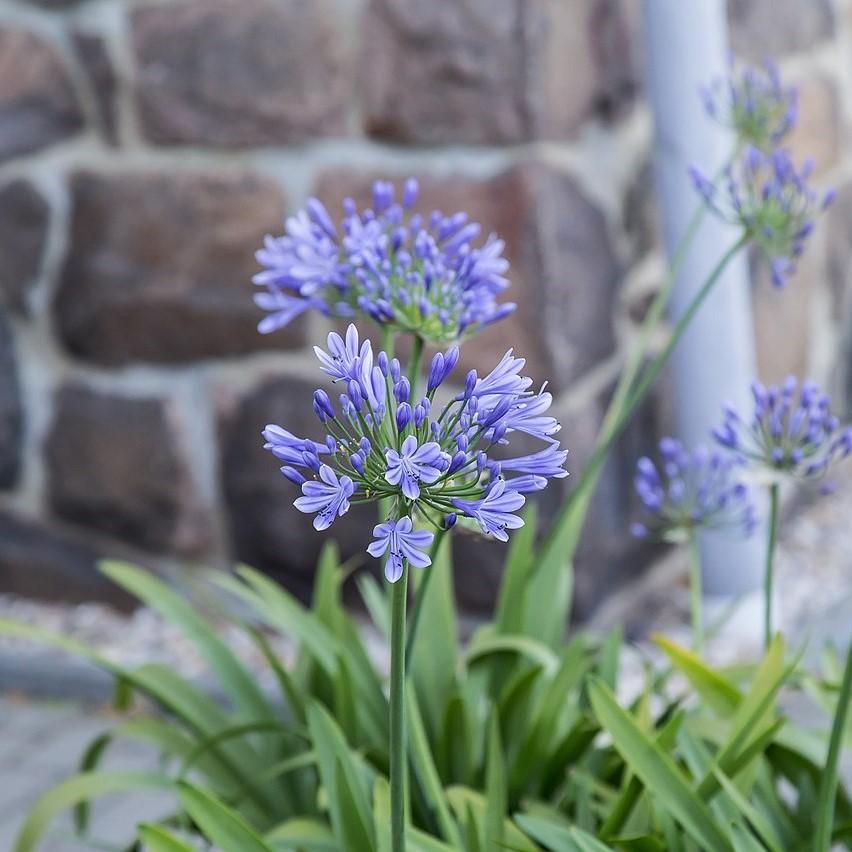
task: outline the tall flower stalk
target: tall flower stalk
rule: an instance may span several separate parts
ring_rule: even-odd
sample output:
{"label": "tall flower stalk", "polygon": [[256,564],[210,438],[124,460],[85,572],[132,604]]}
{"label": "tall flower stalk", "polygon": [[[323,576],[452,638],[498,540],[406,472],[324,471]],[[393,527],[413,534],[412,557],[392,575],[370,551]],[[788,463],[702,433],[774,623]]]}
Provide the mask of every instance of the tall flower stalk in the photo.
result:
{"label": "tall flower stalk", "polygon": [[[393,850],[404,850],[406,758],[404,704],[407,637],[406,616],[409,568],[428,568],[439,536],[461,520],[501,542],[524,523],[517,514],[529,493],[544,489],[549,478],[564,478],[566,453],[554,437],[561,427],[548,412],[553,399],[544,387],[534,390],[530,379],[521,374],[525,362],[509,349],[492,371],[480,377],[473,369],[453,388],[448,387],[460,356],[457,346],[433,355],[422,387],[423,339],[416,337],[407,375],[399,361],[383,350],[375,353],[370,341],[362,340],[354,324],[342,336],[332,331],[325,349],[314,347],[321,371],[342,390],[335,404],[325,387],[313,393],[312,408],[327,435],[319,441],[296,436],[280,425],[269,424],[264,431],[265,447],[283,464],[280,471],[302,490],[293,505],[302,512],[313,514],[315,529],[326,530],[354,504],[380,502],[387,515],[375,528],[366,552],[383,560],[391,598],[390,759]],[[517,433],[540,441],[541,450],[507,458],[502,453]],[[414,611],[419,616],[420,595]]]}
{"label": "tall flower stalk", "polygon": [[771,641],[774,624],[773,614],[775,562],[779,520],[780,484],[784,479],[811,481],[823,479],[834,463],[852,454],[852,427],[841,429],[838,419],[832,414],[830,397],[813,382],[799,383],[795,376],[789,376],[781,385],[765,387],[757,382],[752,385],[753,410],[750,418],[744,418],[731,406],[726,407],[723,424],[712,432],[718,444],[732,454],[740,463],[749,465],[758,477],[766,483],[769,501],[768,536],[764,575],[764,638],[767,648]]}
{"label": "tall flower stalk", "polygon": [[775,555],[777,547],[780,501],[780,487],[777,481],[768,486],[769,498],[769,512],[767,526],[767,544],[765,562],[763,590],[764,604],[764,617],[763,621],[764,635],[764,647],[768,649],[772,637],[774,622],[773,612],[774,594]]}
{"label": "tall flower stalk", "polygon": [[701,567],[697,535],[700,530],[723,530],[749,536],[755,527],[756,514],[748,488],[740,479],[741,464],[719,451],[700,446],[691,452],[675,439],[665,438],[660,442],[658,464],[646,457],[638,460],[634,486],[644,509],[643,521],[632,524],[632,533],[638,538],[659,541],[686,543],[689,569],[690,610],[694,649],[701,652],[704,638],[701,585]]}

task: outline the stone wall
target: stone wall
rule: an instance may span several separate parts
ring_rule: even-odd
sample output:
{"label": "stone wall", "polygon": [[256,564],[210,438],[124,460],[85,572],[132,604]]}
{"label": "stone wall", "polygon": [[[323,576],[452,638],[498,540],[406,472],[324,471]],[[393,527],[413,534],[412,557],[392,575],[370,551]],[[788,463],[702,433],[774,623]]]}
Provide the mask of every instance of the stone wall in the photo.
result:
{"label": "stone wall", "polygon": [[[307,590],[320,539],[289,505],[294,492],[260,448],[259,429],[276,420],[310,432],[311,343],[327,330],[315,316],[269,338],[256,335],[252,296],[253,249],[313,192],[333,206],[347,194],[363,195],[372,176],[421,177],[424,202],[448,211],[462,207],[506,239],[518,314],[465,349],[467,363],[484,366],[510,342],[529,358],[532,375],[551,378],[574,471],[587,457],[619,363],[662,271],[649,165],[653,129],[642,95],[642,52],[636,0],[0,0],[0,589],[78,599],[109,595],[91,568],[99,554],[124,556],[160,568],[244,560],[284,577],[301,594]],[[811,247],[801,273],[782,297],[756,274],[755,299],[761,370],[773,379],[790,370],[828,378],[852,398],[852,375],[837,355],[852,363],[852,180],[847,128],[852,102],[852,14],[848,3],[822,0],[730,0],[732,38],[738,53],[753,59],[773,54],[802,89],[803,125],[792,146],[817,156],[821,180],[840,186],[839,202]],[[584,613],[642,562],[625,537],[633,462],[667,421],[664,391],[640,415],[609,465],[591,519],[579,566],[578,607]],[[459,539],[460,594],[470,607],[487,605],[502,556],[496,549]],[[370,514],[353,512],[334,527],[346,551],[360,551]],[[563,495],[553,486],[542,508],[550,516]]]}

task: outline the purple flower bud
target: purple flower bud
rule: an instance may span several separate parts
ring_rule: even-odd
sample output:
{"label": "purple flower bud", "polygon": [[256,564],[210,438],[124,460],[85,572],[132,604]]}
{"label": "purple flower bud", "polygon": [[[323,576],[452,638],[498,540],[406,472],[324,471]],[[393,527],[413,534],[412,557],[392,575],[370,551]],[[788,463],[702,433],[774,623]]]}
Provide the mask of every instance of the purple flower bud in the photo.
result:
{"label": "purple flower bud", "polygon": [[386,389],[385,378],[380,368],[375,366],[370,374],[372,392],[376,407],[377,412],[383,409],[383,400],[385,399]]}
{"label": "purple flower bud", "polygon": [[315,452],[304,451],[302,456],[304,464],[316,473],[318,473],[320,469],[320,461]]}
{"label": "purple flower bud", "polygon": [[405,209],[410,209],[416,201],[419,191],[418,181],[412,177],[405,181],[403,189],[402,204]]}
{"label": "purple flower bud", "polygon": [[390,364],[390,373],[391,379],[394,384],[400,380],[401,376],[401,372],[400,363],[397,358],[393,358]]}
{"label": "purple flower bud", "polygon": [[311,218],[325,233],[330,239],[336,239],[336,231],[333,223],[324,205],[317,199],[312,197],[307,200],[305,207]]}
{"label": "purple flower bud", "polygon": [[476,459],[477,470],[480,474],[486,467],[488,462],[488,460],[486,455],[482,450],[477,454]]}
{"label": "purple flower bud", "polygon": [[321,423],[325,423],[327,419],[327,416],[323,409],[320,407],[316,401],[313,401],[312,406],[314,413],[320,421]]}
{"label": "purple flower bud", "polygon": [[456,524],[457,520],[457,513],[451,512],[446,514],[444,518],[444,528],[448,530],[452,528]]}
{"label": "purple flower bud", "polygon": [[373,209],[374,213],[379,214],[383,213],[393,202],[394,190],[393,184],[387,181],[376,180],[373,185]]}
{"label": "purple flower bud", "polygon": [[290,466],[282,466],[280,469],[282,474],[293,483],[300,486],[307,481],[305,476],[301,472]]}
{"label": "purple flower bud", "polygon": [[467,460],[467,454],[462,451],[458,451],[453,455],[448,469],[448,473],[454,473],[462,467]]}
{"label": "purple flower bud", "polygon": [[456,438],[457,448],[461,451],[467,451],[469,444],[469,439],[466,434],[462,433]]}
{"label": "purple flower bud", "polygon": [[398,382],[396,382],[393,389],[396,400],[401,403],[409,401],[410,391],[410,383],[406,377],[402,377]]}
{"label": "purple flower bud", "polygon": [[410,404],[406,402],[402,402],[398,407],[396,413],[396,422],[397,428],[400,433],[403,432],[410,422],[412,418],[412,410]]}
{"label": "purple flower bud", "polygon": [[444,377],[444,358],[443,354],[439,352],[432,359],[428,376],[427,387],[427,392],[432,392],[440,385]]}
{"label": "purple flower bud", "polygon": [[384,377],[388,377],[389,367],[389,362],[387,354],[383,351],[380,351],[377,357],[377,364],[382,373]]}
{"label": "purple flower bud", "polygon": [[443,369],[442,382],[446,379],[455,367],[459,359],[459,346],[453,346],[444,354]]}
{"label": "purple flower bud", "polygon": [[362,411],[364,399],[360,386],[356,381],[353,380],[349,382],[348,391],[348,395],[351,403],[356,412],[361,412]]}
{"label": "purple flower bud", "polygon": [[630,528],[631,533],[635,538],[640,539],[648,539],[648,530],[646,526],[640,523],[633,523]]}
{"label": "purple flower bud", "polygon": [[371,443],[368,438],[362,437],[359,442],[359,446],[362,453],[368,456],[372,449]]}
{"label": "purple flower bud", "polygon": [[414,423],[416,429],[420,429],[426,418],[427,414],[425,407],[420,403],[415,406],[414,411]]}
{"label": "purple flower bud", "polygon": [[316,404],[325,414],[328,418],[334,418],[334,411],[327,392],[321,389],[317,389],[314,393],[313,399]]}
{"label": "purple flower bud", "polygon": [[463,398],[467,400],[471,399],[477,380],[477,374],[475,369],[471,369],[466,376],[464,388],[464,394]]}
{"label": "purple flower bud", "polygon": [[350,463],[355,471],[362,476],[366,475],[363,461],[359,453],[354,453],[349,456]]}

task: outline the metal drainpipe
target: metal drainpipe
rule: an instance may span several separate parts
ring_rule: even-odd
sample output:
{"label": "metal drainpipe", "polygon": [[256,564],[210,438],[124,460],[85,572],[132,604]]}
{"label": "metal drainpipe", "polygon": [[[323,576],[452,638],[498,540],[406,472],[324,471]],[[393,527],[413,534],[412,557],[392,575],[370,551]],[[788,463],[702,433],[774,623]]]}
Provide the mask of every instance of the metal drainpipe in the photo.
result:
{"label": "metal drainpipe", "polygon": [[[655,169],[667,253],[671,256],[699,201],[686,172],[693,163],[713,175],[731,152],[732,137],[705,115],[699,93],[700,87],[726,71],[728,51],[725,0],[644,0],[645,42],[647,50],[647,82],[656,128]],[[728,400],[745,412],[751,404],[749,386],[756,373],[756,366],[747,263],[741,254],[727,269],[692,324],[672,358],[677,432],[690,447],[710,440],[709,430],[720,422],[722,406]],[[749,541],[718,533],[704,533],[700,540],[705,594],[724,596],[739,595],[760,587],[765,540],[758,530]],[[681,316],[718,260],[738,235],[727,225],[707,215],[683,266],[669,307],[672,321]]]}

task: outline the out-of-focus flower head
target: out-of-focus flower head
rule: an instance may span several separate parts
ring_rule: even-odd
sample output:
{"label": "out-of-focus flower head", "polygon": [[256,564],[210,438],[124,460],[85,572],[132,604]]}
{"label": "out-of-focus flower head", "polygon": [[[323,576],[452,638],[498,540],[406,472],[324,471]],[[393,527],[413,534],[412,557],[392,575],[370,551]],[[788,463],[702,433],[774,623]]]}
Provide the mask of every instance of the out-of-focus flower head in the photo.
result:
{"label": "out-of-focus flower head", "polygon": [[644,456],[637,463],[635,487],[645,512],[643,520],[632,525],[631,530],[635,537],[660,541],[673,541],[681,539],[698,529],[722,529],[737,530],[747,535],[751,533],[756,523],[756,513],[747,486],[738,479],[739,463],[734,459],[703,446],[689,452],[681,442],[671,438],[664,438],[659,445],[660,455],[659,464]]}
{"label": "out-of-focus flower head", "polygon": [[796,263],[814,226],[815,217],[833,201],[834,191],[820,194],[807,183],[813,168],[813,161],[807,161],[801,169],[797,170],[789,155],[780,149],[766,155],[750,144],[736,164],[728,168],[721,186],[712,183],[699,169],[692,167],[690,173],[693,183],[710,209],[721,218],[740,227],[769,263],[773,285],[782,287],[795,270]]}
{"label": "out-of-focus flower head", "polygon": [[738,67],[732,57],[728,74],[715,79],[701,93],[707,113],[722,125],[733,130],[738,144],[753,146],[767,153],[775,149],[795,125],[798,114],[798,93],[795,87],[783,85],[776,65],[768,61],[761,67]]}
{"label": "out-of-focus flower head", "polygon": [[[392,499],[396,508],[386,524],[377,525],[369,552],[374,555],[389,553],[385,574],[393,582],[401,575],[402,558],[417,568],[429,563],[424,554],[416,552],[431,541],[431,534],[413,529],[417,520],[441,529],[453,526],[459,516],[470,518],[484,533],[505,542],[508,531],[523,525],[516,513],[525,502],[525,494],[545,488],[548,479],[568,476],[563,466],[567,454],[553,437],[560,429],[558,422],[546,413],[553,399],[545,389],[531,390],[532,380],[520,374],[525,362],[508,351],[492,371],[481,378],[472,369],[465,378],[463,389],[439,407],[434,396],[455,368],[459,354],[457,346],[435,355],[430,363],[425,394],[415,398],[408,378],[403,375],[398,361],[381,351],[375,358],[370,341],[361,342],[355,326],[350,324],[344,339],[334,332],[328,336],[328,350],[315,349],[321,368],[342,389],[336,406],[324,389],[315,390],[312,408],[327,432],[324,442],[299,438],[280,426],[268,425],[264,431],[265,448],[283,463],[280,471],[303,490],[295,505],[300,511],[315,514],[314,527],[323,531],[352,504]],[[497,460],[491,456],[498,446],[508,444],[517,432],[541,440],[543,449],[529,454]]]}
{"label": "out-of-focus flower head", "polygon": [[256,258],[263,268],[253,280],[265,290],[254,297],[257,305],[267,313],[258,326],[262,334],[274,331],[305,311],[316,310],[328,316],[345,317],[364,315],[381,324],[416,333],[434,342],[453,342],[509,315],[516,305],[497,300],[507,286],[508,261],[503,257],[504,242],[493,235],[480,242],[481,227],[461,211],[448,216],[437,210],[426,216],[412,211],[419,191],[416,179],[408,178],[397,201],[394,185],[381,180],[374,183],[372,208],[359,210],[351,199],[344,201],[342,220],[335,222],[319,199],[310,198],[304,209],[286,220],[283,236],[268,236]]}
{"label": "out-of-focus flower head", "polygon": [[790,376],[779,386],[766,387],[756,382],[752,387],[754,409],[750,418],[744,418],[731,406],[726,407],[724,421],[713,433],[717,442],[734,453],[739,459],[764,470],[774,477],[782,475],[803,479],[820,478],[827,472],[832,463],[852,454],[852,427],[841,430],[838,420],[830,411],[830,398],[813,382],[798,383],[796,377]]}

